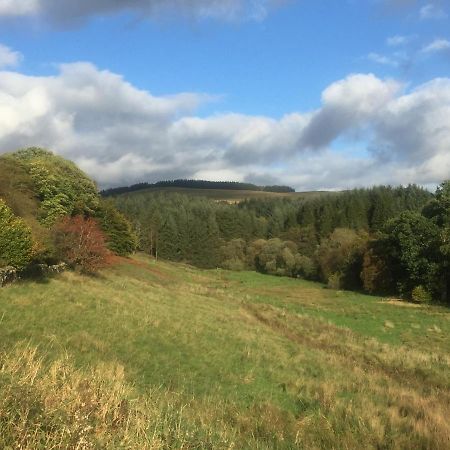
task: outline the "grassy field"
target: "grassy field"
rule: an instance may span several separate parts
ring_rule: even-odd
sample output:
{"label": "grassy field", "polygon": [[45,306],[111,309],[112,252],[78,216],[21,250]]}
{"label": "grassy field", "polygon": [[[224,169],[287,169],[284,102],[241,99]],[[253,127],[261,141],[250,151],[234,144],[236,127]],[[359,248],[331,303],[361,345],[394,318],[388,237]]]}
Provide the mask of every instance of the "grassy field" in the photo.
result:
{"label": "grassy field", "polygon": [[243,190],[209,189],[181,188],[182,187],[156,187],[123,194],[120,195],[135,195],[149,193],[165,192],[166,193],[177,193],[191,196],[202,197],[206,197],[218,201],[222,201],[230,203],[237,203],[246,199],[273,198],[283,198],[285,197],[294,199],[299,198],[312,198],[331,193],[332,195],[333,192],[320,191],[302,192],[276,193],[272,192]]}
{"label": "grassy field", "polygon": [[272,277],[250,272],[203,271],[187,266],[153,261],[139,254],[131,259],[117,259],[116,264],[93,278],[67,272],[47,282],[26,282],[0,289],[0,448],[21,449],[79,448],[182,449],[450,449],[450,377],[450,315],[448,309],[436,307],[416,307],[396,301],[325,289],[322,285],[298,280]]}

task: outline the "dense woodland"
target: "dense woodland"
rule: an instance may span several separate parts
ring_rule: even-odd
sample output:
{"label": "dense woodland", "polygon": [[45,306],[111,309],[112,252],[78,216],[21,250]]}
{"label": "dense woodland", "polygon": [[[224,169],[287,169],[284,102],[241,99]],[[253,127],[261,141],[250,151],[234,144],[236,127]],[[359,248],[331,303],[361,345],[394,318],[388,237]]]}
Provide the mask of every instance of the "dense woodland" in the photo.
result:
{"label": "dense woodland", "polygon": [[332,288],[362,290],[371,293],[394,295],[417,301],[448,301],[449,265],[450,183],[446,182],[439,187],[435,195],[415,185],[404,187],[377,187],[370,189],[360,189],[308,199],[252,199],[233,205],[204,198],[196,198],[174,194],[145,192],[119,196],[115,199],[117,207],[132,220],[139,242],[140,249],[156,256],[175,261],[185,261],[204,268],[220,267],[235,270],[256,270],[263,273],[303,278],[325,282]]}
{"label": "dense woodland", "polygon": [[251,199],[234,204],[178,194],[147,191],[126,193],[109,199],[102,198],[93,182],[72,163],[39,148],[28,148],[0,157],[0,267],[8,267],[7,276],[13,270],[33,273],[37,267],[48,267],[62,262],[88,272],[98,270],[112,254],[125,256],[138,249],[159,258],[187,262],[200,267],[258,271],[262,273],[321,281],[336,289],[362,290],[370,293],[392,295],[420,302],[449,302],[450,280],[450,181],[443,182],[433,194],[417,186],[395,187],[384,186],[323,195],[309,198],[273,198]]}

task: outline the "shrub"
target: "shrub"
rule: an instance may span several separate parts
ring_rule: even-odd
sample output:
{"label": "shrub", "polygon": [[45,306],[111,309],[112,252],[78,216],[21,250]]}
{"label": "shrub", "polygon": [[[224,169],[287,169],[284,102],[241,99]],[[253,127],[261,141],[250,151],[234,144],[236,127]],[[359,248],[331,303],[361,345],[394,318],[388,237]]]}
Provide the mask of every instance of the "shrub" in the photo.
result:
{"label": "shrub", "polygon": [[79,268],[84,272],[90,273],[95,272],[105,265],[108,253],[105,242],[105,238],[98,224],[94,219],[81,216],[65,217],[56,224],[54,228],[54,239],[57,252],[63,261],[75,268]]}
{"label": "shrub", "polygon": [[338,290],[342,288],[342,279],[341,281],[342,276],[338,273],[334,273],[328,277],[327,283],[327,287],[330,289]]}
{"label": "shrub", "polygon": [[12,266],[19,269],[24,267],[31,261],[33,250],[33,245],[31,231],[22,219],[14,215],[11,210],[4,201],[0,199],[0,267],[5,266]]}
{"label": "shrub", "polygon": [[297,277],[308,279],[310,280],[315,278],[317,273],[317,267],[313,259],[307,256],[300,254],[295,254],[295,272]]}
{"label": "shrub", "polygon": [[430,293],[421,285],[419,285],[414,288],[412,292],[412,300],[417,303],[430,303],[432,299],[432,297]]}

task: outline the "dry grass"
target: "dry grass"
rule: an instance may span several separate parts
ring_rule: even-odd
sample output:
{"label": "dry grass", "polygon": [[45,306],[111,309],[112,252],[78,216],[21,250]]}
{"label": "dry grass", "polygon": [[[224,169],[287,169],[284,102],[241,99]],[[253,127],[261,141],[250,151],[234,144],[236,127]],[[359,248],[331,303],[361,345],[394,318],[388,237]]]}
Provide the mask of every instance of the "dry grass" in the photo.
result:
{"label": "dry grass", "polygon": [[139,254],[130,263],[122,259],[95,279],[68,272],[46,284],[18,284],[0,291],[0,448],[27,449],[61,448],[250,449],[449,449],[450,371],[449,312],[443,308],[429,307],[407,309],[359,294],[330,291],[317,284],[250,273],[201,271],[188,266],[154,262]]}

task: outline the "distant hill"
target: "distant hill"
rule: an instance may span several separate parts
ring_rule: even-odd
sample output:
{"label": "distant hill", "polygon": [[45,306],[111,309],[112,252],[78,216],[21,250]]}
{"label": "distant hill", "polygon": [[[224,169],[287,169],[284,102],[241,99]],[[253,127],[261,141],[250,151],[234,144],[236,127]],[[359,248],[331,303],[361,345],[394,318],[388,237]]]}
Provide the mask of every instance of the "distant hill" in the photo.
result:
{"label": "distant hill", "polygon": [[279,193],[263,191],[239,190],[215,189],[202,189],[173,187],[157,187],[147,189],[117,194],[109,197],[135,196],[142,195],[150,195],[158,193],[170,193],[187,195],[193,197],[205,197],[218,202],[237,203],[245,200],[269,198],[288,198],[295,199],[306,198],[311,199],[330,194],[335,194],[334,192],[320,191],[298,192]]}
{"label": "distant hill", "polygon": [[257,192],[288,193],[293,193],[296,191],[292,187],[279,185],[259,186],[254,184],[229,181],[208,181],[204,180],[176,179],[178,180],[161,181],[154,183],[140,183],[132,185],[108,189],[101,192],[104,197],[112,196],[132,192],[140,191],[150,189],[173,188],[191,189],[214,190],[252,191]]}

